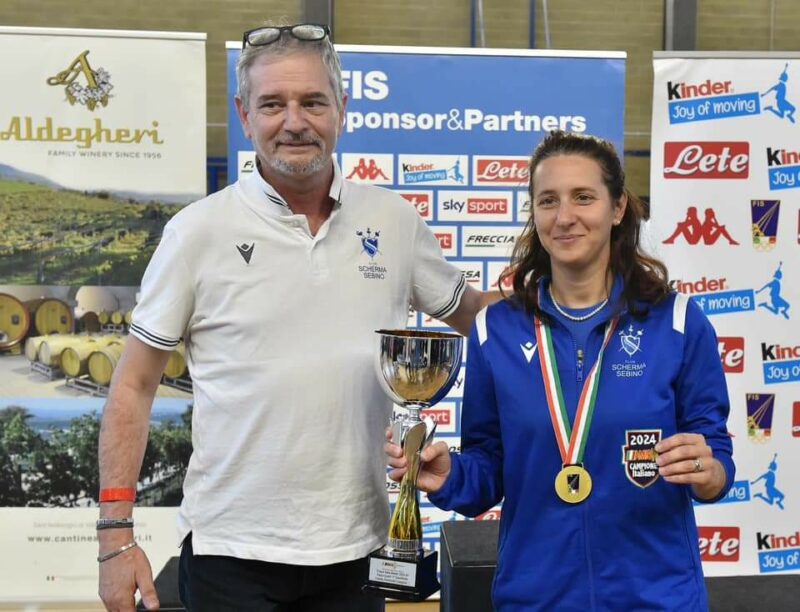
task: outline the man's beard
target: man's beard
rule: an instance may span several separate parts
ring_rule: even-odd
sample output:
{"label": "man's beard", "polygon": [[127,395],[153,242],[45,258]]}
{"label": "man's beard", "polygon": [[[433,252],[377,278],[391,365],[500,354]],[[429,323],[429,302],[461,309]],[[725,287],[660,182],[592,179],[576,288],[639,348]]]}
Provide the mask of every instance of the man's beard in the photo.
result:
{"label": "man's beard", "polygon": [[268,165],[275,171],[281,174],[289,176],[310,176],[322,170],[330,159],[330,155],[326,155],[324,142],[320,139],[312,137],[300,137],[291,137],[278,144],[277,149],[281,144],[288,145],[307,144],[316,146],[320,149],[319,153],[309,160],[303,161],[291,161],[281,158],[277,154],[268,158]]}
{"label": "man's beard", "polygon": [[330,156],[325,155],[323,151],[309,160],[294,162],[284,159],[276,157],[270,157],[267,164],[275,171],[283,175],[296,176],[307,176],[312,175],[320,171],[324,168],[326,163],[330,161]]}

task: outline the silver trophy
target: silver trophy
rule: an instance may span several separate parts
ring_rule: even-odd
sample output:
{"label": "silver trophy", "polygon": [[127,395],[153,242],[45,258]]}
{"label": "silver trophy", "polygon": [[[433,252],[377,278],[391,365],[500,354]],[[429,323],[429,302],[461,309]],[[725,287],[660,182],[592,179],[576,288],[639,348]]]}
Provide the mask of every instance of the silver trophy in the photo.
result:
{"label": "silver trophy", "polygon": [[408,462],[408,469],[400,484],[400,490],[391,520],[387,545],[370,555],[369,577],[365,589],[382,593],[387,597],[416,601],[425,599],[439,588],[437,578],[437,552],[425,550],[422,545],[422,530],[416,481],[420,466],[420,452],[432,439],[436,426],[430,417],[422,418],[421,411],[433,405],[445,397],[455,381],[461,365],[463,337],[457,334],[414,330],[378,330],[379,344],[376,361],[377,374],[383,389],[397,406],[393,414],[391,426],[393,442],[400,445]]}

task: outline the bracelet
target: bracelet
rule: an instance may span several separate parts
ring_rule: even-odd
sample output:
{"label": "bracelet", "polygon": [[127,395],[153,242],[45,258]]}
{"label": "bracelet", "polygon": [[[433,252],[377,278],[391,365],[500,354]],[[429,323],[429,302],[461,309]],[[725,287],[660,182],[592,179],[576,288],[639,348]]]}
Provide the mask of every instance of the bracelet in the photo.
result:
{"label": "bracelet", "polygon": [[103,555],[97,556],[97,561],[100,563],[104,562],[121,554],[128,550],[137,546],[137,542],[133,541],[117,549]]}
{"label": "bracelet", "polygon": [[106,488],[100,489],[99,496],[99,502],[108,502],[123,501],[134,502],[136,497],[136,492],[135,488]]}
{"label": "bracelet", "polygon": [[119,528],[133,528],[134,522],[132,518],[101,518],[96,521],[96,529],[99,530]]}

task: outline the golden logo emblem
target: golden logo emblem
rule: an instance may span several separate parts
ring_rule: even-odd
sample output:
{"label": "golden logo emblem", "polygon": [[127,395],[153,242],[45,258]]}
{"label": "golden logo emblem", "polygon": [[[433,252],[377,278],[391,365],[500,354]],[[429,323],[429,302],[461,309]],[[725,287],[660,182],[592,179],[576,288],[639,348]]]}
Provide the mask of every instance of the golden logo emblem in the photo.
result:
{"label": "golden logo emblem", "polygon": [[[104,107],[108,105],[109,93],[113,88],[110,79],[110,74],[102,68],[92,69],[87,58],[90,50],[86,50],[78,56],[66,69],[47,79],[47,84],[53,86],[64,85],[67,99],[71,105],[80,104],[86,106],[91,112],[99,105]],[[85,78],[86,85],[78,81],[81,75]]]}

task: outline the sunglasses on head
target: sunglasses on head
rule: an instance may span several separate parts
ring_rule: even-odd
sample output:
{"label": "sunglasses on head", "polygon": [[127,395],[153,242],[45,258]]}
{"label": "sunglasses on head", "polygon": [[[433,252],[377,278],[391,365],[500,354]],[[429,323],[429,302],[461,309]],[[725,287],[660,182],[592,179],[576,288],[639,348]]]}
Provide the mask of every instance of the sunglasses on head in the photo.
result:
{"label": "sunglasses on head", "polygon": [[330,30],[326,25],[310,24],[298,24],[289,26],[264,26],[247,31],[243,34],[242,49],[244,50],[247,45],[254,46],[265,46],[275,42],[286,32],[297,40],[308,42],[320,41],[330,36]]}

